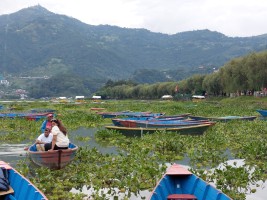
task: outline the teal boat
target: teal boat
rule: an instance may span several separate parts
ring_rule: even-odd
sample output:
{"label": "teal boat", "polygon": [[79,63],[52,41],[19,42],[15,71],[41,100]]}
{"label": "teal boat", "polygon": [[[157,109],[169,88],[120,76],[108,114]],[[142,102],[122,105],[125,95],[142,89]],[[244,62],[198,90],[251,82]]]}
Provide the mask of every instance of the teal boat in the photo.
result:
{"label": "teal boat", "polygon": [[200,178],[193,174],[185,168],[177,164],[173,164],[167,171],[151,193],[149,200],[194,200],[230,200],[232,199],[222,192]]}
{"label": "teal boat", "polygon": [[262,117],[267,117],[267,110],[260,109],[256,110],[256,111],[261,114]]}
{"label": "teal boat", "polygon": [[211,117],[197,116],[189,115],[188,117],[194,120],[206,120],[218,122],[226,122],[234,120],[243,120],[252,121],[256,119],[258,117],[256,116],[231,116],[215,117]]}
{"label": "teal boat", "polygon": [[1,169],[0,176],[0,199],[3,200],[48,200],[46,196],[38,189],[27,179],[17,171],[9,165],[3,161],[0,161],[0,171]]}

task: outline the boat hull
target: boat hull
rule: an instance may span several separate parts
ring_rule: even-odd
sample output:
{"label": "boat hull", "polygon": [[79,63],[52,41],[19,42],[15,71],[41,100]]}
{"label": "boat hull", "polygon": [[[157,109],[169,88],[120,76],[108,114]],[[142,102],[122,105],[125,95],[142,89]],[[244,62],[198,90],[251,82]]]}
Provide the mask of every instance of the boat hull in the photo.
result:
{"label": "boat hull", "polygon": [[256,116],[233,116],[217,117],[209,117],[197,116],[193,116],[191,115],[188,117],[194,120],[206,120],[218,122],[226,122],[234,120],[243,120],[252,121],[258,117]]}
{"label": "boat hull", "polygon": [[104,118],[114,118],[119,116],[128,117],[156,117],[164,115],[163,113],[159,113],[143,112],[137,112],[127,111],[123,111],[121,112],[98,112],[96,113],[100,115]]}
{"label": "boat hull", "polygon": [[27,199],[42,200],[47,200],[47,197],[35,186],[27,179],[17,171],[9,165],[6,163],[2,161],[0,161],[0,167],[7,171],[9,183],[10,187],[11,186],[8,191],[2,192],[0,192],[0,199],[6,199],[6,200],[10,199],[23,200]]}
{"label": "boat hull", "polygon": [[191,126],[195,125],[199,125],[208,123],[208,124],[212,122],[201,121],[195,120],[172,120],[168,121],[166,120],[164,121],[137,121],[136,123],[136,127],[151,128],[171,128]]}
{"label": "boat hull", "polygon": [[165,121],[182,120],[189,115],[189,113],[187,113],[183,114],[170,116],[164,116],[164,115],[153,117],[137,117],[119,118],[113,118],[112,121],[115,126],[130,127],[141,127],[136,125],[138,124],[136,123],[141,122],[146,122],[161,121]]}
{"label": "boat hull", "polygon": [[262,110],[258,109],[260,110],[255,110],[260,113],[262,117],[267,117],[267,110]]}
{"label": "boat hull", "polygon": [[29,149],[28,151],[30,158],[31,159],[33,163],[37,164],[38,166],[47,167],[51,169],[59,169],[63,168],[71,162],[75,157],[75,156],[78,149],[77,145],[71,144],[69,145],[69,149],[64,150],[44,151],[37,151],[36,146],[37,145],[32,145]]}
{"label": "boat hull", "polygon": [[135,136],[139,137],[143,135],[144,134],[150,134],[154,133],[158,131],[163,131],[172,132],[180,134],[191,135],[202,135],[207,129],[213,125],[215,124],[213,123],[205,123],[207,124],[196,125],[183,127],[169,128],[146,128],[138,127],[134,128],[130,127],[109,126],[105,126],[106,129],[110,130],[114,130],[119,132],[126,136],[131,136],[135,137]]}
{"label": "boat hull", "polygon": [[177,164],[173,164],[167,171],[162,178],[158,183],[152,192],[149,200],[175,199],[184,199],[193,200],[197,199],[218,200],[230,200],[232,199],[211,185],[195,175],[183,167]]}

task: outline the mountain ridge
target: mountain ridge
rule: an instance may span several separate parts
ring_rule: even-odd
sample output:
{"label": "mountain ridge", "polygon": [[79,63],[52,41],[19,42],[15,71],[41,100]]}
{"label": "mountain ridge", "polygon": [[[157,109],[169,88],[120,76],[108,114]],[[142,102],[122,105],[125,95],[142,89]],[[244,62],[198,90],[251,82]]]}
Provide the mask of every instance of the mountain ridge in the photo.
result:
{"label": "mountain ridge", "polygon": [[104,84],[108,80],[135,79],[138,74],[138,82],[146,82],[145,78],[137,71],[153,70],[165,74],[165,77],[170,77],[163,80],[158,80],[156,76],[155,81],[180,80],[196,73],[208,73],[212,72],[213,68],[217,69],[233,58],[245,55],[252,52],[262,51],[267,49],[267,34],[250,37],[229,37],[219,32],[207,30],[200,30],[177,33],[172,35],[160,33],[155,33],[145,29],[123,28],[117,26],[103,25],[94,26],[81,22],[74,18],[64,15],[56,14],[39,5],[26,8],[14,13],[0,16],[0,46],[4,47],[0,49],[0,68],[3,74],[12,74],[18,76],[37,76],[41,74],[49,77],[66,73],[73,74],[78,77]]}

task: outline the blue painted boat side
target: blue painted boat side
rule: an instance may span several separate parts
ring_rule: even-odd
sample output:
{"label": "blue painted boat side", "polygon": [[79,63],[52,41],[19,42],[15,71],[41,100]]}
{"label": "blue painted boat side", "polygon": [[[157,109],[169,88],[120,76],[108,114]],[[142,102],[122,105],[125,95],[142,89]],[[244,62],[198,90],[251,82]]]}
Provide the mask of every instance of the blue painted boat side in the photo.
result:
{"label": "blue painted boat side", "polygon": [[36,187],[26,178],[18,172],[15,169],[3,162],[1,162],[1,167],[6,168],[8,174],[8,178],[10,186],[11,186],[14,191],[14,193],[11,193],[4,196],[4,200],[47,200],[47,197]]}
{"label": "blue painted boat side", "polygon": [[131,117],[156,117],[164,115],[163,113],[159,113],[143,112],[137,112],[127,111],[123,111],[121,112],[100,112],[96,113],[99,114],[104,118],[112,118],[120,116]]}
{"label": "blue painted boat side", "polygon": [[199,200],[203,199],[210,200],[231,200],[231,198],[226,195],[219,190],[214,187],[200,178],[193,174],[189,175],[188,174],[186,175],[165,175],[160,181],[154,190],[151,195],[150,200],[158,200],[167,199],[168,196],[172,194],[190,194],[195,196]]}
{"label": "blue painted boat side", "polygon": [[172,128],[177,127],[190,126],[195,125],[206,124],[207,122],[196,121],[192,120],[193,121],[185,120],[166,120],[160,121],[160,120],[158,121],[137,121],[136,124],[137,127],[150,128]]}
{"label": "blue painted boat side", "polygon": [[215,117],[208,117],[198,116],[194,116],[190,115],[189,117],[194,120],[207,120],[214,121],[223,122],[227,122],[233,120],[246,120],[251,121],[257,118],[256,116],[231,116]]}
{"label": "blue painted boat side", "polygon": [[263,117],[267,117],[267,110],[266,110],[259,109],[255,111],[259,112]]}

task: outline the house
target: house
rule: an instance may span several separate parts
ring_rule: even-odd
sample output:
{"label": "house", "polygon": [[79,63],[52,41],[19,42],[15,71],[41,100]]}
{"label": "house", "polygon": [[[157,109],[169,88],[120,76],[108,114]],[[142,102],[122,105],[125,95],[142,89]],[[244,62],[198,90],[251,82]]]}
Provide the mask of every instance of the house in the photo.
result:
{"label": "house", "polygon": [[103,97],[100,96],[92,96],[92,99],[99,100]]}
{"label": "house", "polygon": [[75,99],[78,100],[84,100],[85,96],[76,96]]}
{"label": "house", "polygon": [[75,98],[76,102],[84,102],[85,96],[76,96]]}
{"label": "house", "polygon": [[192,97],[192,101],[195,102],[197,102],[205,100],[205,96],[199,95],[193,95]]}
{"label": "house", "polygon": [[103,98],[100,96],[94,96],[96,95],[92,96],[93,103],[94,102],[101,102],[99,101]]}

